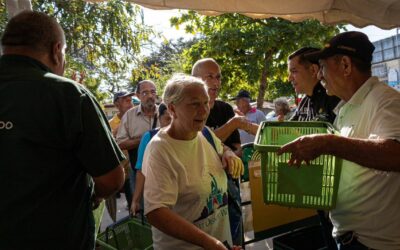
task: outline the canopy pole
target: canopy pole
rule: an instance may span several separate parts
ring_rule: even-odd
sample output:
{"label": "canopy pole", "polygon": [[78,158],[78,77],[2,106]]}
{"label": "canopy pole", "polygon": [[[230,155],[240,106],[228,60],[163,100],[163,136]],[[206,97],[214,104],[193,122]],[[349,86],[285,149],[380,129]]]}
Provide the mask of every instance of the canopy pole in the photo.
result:
{"label": "canopy pole", "polygon": [[6,0],[6,7],[8,15],[8,19],[12,19],[11,18],[19,13],[24,10],[32,10],[32,7],[31,0]]}

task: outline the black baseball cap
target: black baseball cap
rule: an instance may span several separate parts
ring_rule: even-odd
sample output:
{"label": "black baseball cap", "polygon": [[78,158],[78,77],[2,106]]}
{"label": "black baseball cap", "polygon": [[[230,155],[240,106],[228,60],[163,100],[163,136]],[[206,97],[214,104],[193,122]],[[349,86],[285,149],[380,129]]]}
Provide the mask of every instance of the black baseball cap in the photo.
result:
{"label": "black baseball cap", "polygon": [[373,57],[374,45],[370,42],[368,38],[364,33],[355,31],[341,33],[332,38],[329,43],[324,46],[324,48],[318,51],[305,54],[304,56],[309,60],[314,60],[324,59],[330,57],[334,55],[341,54],[351,56],[359,59],[367,63],[371,63]]}
{"label": "black baseball cap", "polygon": [[114,95],[113,100],[114,104],[118,99],[119,98],[128,96],[132,96],[136,94],[132,92],[122,91],[118,91],[120,92],[116,92]]}
{"label": "black baseball cap", "polygon": [[240,90],[237,95],[237,96],[234,97],[229,100],[234,100],[242,98],[247,98],[251,99],[250,93],[248,91],[244,90]]}

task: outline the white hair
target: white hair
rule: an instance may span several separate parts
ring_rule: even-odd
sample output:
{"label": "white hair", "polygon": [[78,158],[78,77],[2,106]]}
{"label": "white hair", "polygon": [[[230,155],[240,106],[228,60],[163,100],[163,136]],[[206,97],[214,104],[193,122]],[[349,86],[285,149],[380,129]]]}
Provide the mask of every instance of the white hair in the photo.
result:
{"label": "white hair", "polygon": [[184,97],[182,93],[183,93],[184,88],[191,86],[200,86],[204,88],[205,88],[205,84],[204,83],[201,79],[181,73],[177,73],[172,76],[168,81],[164,89],[163,98],[162,98],[164,103],[168,106],[170,104],[176,104],[180,102]]}

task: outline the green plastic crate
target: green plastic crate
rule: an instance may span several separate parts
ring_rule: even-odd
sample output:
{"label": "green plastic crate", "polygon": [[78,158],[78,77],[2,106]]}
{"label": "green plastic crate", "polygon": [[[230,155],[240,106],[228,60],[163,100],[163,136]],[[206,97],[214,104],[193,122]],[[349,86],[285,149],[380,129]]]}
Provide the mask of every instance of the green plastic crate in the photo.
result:
{"label": "green plastic crate", "polygon": [[138,250],[152,250],[152,237],[151,226],[147,224],[136,218],[132,218],[128,216],[113,224],[107,227],[105,231],[98,235],[96,242],[97,245],[96,250]]}
{"label": "green plastic crate", "polygon": [[329,155],[322,155],[309,163],[311,165],[302,164],[300,168],[294,167],[287,164],[290,158],[290,153],[286,153],[279,156],[275,152],[283,145],[303,135],[327,133],[332,134],[337,133],[331,124],[323,122],[263,122],[258,131],[254,148],[261,153],[261,161],[263,188],[263,195],[265,204],[277,204],[291,207],[325,209],[331,209],[335,207],[341,168],[342,160],[336,157]]}

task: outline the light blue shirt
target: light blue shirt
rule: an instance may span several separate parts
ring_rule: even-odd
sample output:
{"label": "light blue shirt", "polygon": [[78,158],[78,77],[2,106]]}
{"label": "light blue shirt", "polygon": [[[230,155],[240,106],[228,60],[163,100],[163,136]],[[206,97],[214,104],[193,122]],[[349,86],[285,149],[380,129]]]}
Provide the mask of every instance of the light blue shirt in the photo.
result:
{"label": "light blue shirt", "polygon": [[141,139],[138,149],[137,155],[137,159],[135,167],[136,170],[140,170],[142,169],[142,165],[144,153],[147,146],[151,139],[150,132],[148,131],[144,133]]}

